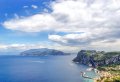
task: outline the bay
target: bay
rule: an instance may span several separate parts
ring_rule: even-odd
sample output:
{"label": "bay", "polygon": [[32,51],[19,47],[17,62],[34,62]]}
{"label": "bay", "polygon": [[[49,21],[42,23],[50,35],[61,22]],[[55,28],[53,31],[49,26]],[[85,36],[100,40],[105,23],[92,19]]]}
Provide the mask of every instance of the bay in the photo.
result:
{"label": "bay", "polygon": [[[80,71],[86,71],[86,70],[88,67],[84,65],[77,64],[72,62],[72,59],[75,58],[76,55],[71,55],[67,56],[0,56],[0,82],[93,82],[92,80],[81,77]],[[92,72],[87,72],[87,76],[94,77],[95,77],[95,75],[94,71],[90,71]]]}

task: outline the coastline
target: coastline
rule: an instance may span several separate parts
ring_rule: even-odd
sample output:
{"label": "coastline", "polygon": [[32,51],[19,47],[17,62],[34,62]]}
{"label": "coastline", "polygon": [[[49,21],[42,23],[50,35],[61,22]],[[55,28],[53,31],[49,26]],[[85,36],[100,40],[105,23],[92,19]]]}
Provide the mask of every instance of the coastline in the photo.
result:
{"label": "coastline", "polygon": [[[90,67],[91,68],[86,69],[86,71],[82,71],[80,72],[82,77],[88,80],[86,81],[89,82],[87,81],[91,82],[94,82],[95,78],[97,78],[98,78],[98,70]],[[95,75],[94,77],[87,73],[94,71]],[[96,76],[97,76],[97,77],[96,77]]]}
{"label": "coastline", "polygon": [[[112,76],[109,72],[103,71],[99,71],[98,74],[100,76],[93,79],[94,81],[95,82],[105,82],[103,80],[105,79],[103,78],[108,78]],[[102,81],[100,80],[103,79]]]}
{"label": "coastline", "polygon": [[[99,70],[98,75],[100,76],[95,78],[94,77],[94,82],[120,82],[120,66],[119,65],[115,67],[110,66],[112,67],[103,67],[106,69],[102,70]],[[117,67],[118,67],[118,68],[117,69]]]}

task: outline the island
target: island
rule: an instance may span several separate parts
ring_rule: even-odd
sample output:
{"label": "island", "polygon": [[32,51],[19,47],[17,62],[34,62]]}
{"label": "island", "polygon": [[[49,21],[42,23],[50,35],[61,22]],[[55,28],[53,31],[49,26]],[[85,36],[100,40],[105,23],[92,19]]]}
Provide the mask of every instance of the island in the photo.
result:
{"label": "island", "polygon": [[77,57],[74,58],[73,61],[78,63],[90,66],[94,69],[96,69],[99,71],[97,72],[99,75],[100,76],[94,79],[95,82],[120,82],[120,52],[107,52],[103,51],[89,50],[82,50],[78,52]]}
{"label": "island", "polygon": [[39,48],[41,49],[33,49],[27,50],[23,52],[20,53],[21,56],[40,56],[53,55],[69,55],[69,53],[65,53],[61,51],[53,49],[43,48]]}

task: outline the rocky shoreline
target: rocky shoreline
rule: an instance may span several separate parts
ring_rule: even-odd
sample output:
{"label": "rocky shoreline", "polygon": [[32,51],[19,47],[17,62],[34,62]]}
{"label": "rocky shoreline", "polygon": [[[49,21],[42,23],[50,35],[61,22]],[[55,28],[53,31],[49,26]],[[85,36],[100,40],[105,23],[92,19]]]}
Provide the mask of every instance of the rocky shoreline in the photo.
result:
{"label": "rocky shoreline", "polygon": [[106,52],[102,51],[90,50],[82,50],[78,52],[77,57],[73,59],[74,62],[78,62],[82,64],[90,66],[88,65],[90,65],[95,68],[99,66],[101,66],[113,64],[120,63],[120,52]]}
{"label": "rocky shoreline", "polygon": [[120,82],[120,52],[106,52],[102,51],[90,50],[82,50],[78,52],[77,57],[73,59],[73,61],[81,64],[87,65],[93,68],[93,69],[97,69],[98,70],[97,74],[100,76],[96,78],[93,78],[94,82]]}

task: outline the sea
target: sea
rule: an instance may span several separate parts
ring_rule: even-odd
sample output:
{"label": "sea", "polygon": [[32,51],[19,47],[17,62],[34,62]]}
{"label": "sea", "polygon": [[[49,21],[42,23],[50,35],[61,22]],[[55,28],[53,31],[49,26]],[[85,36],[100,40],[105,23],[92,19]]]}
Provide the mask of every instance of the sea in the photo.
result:
{"label": "sea", "polygon": [[82,77],[80,72],[86,72],[86,75],[93,78],[97,75],[93,72],[95,71],[86,71],[86,70],[88,67],[84,65],[82,65],[72,62],[73,58],[75,58],[76,55],[58,56],[11,56],[13,55],[9,56],[5,55],[7,56],[0,56],[0,82],[93,82],[93,80],[91,79],[84,78]]}

